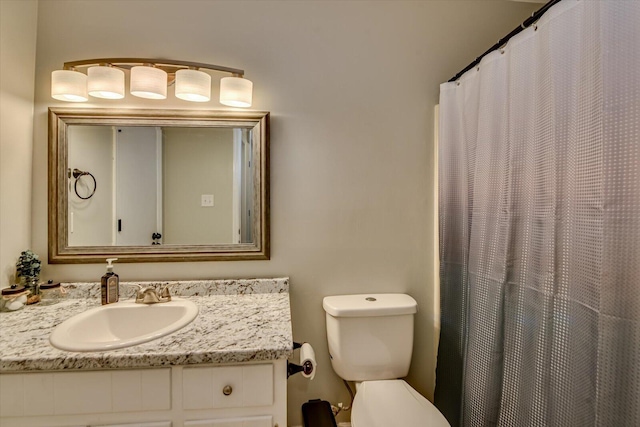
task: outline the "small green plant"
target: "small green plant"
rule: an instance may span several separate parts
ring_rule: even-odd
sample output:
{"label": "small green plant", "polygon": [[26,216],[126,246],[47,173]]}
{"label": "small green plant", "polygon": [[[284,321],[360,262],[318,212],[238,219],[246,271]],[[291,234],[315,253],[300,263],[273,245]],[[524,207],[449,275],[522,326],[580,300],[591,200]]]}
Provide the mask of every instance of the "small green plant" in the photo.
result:
{"label": "small green plant", "polygon": [[37,254],[36,254],[30,250],[24,250],[21,254],[16,264],[16,271],[18,277],[30,278],[36,278],[40,275],[41,267],[41,262]]}

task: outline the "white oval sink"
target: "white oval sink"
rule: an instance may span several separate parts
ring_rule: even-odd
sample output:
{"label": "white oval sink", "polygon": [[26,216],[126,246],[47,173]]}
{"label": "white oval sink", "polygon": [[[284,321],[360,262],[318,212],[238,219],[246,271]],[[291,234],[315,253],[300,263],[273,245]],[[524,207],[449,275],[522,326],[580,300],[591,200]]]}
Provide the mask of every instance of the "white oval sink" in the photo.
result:
{"label": "white oval sink", "polygon": [[154,304],[138,304],[132,301],[124,301],[90,309],[66,320],[55,328],[50,337],[50,341],[53,346],[63,350],[72,351],[104,351],[127,347],[147,342],[170,334],[182,328],[194,320],[198,313],[197,305],[190,301],[177,298],[173,298],[170,302]]}

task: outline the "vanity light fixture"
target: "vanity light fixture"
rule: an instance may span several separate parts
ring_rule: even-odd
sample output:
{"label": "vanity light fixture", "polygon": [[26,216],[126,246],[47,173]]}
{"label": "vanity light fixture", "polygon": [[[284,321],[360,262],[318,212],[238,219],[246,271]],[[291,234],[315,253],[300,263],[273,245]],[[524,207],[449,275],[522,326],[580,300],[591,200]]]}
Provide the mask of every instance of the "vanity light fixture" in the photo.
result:
{"label": "vanity light fixture", "polygon": [[220,101],[222,104],[234,107],[249,107],[252,103],[252,90],[253,84],[249,80],[237,77],[226,77],[221,79],[220,86]]}
{"label": "vanity light fixture", "polygon": [[[64,69],[52,72],[51,96],[55,99],[71,102],[87,102],[89,96],[108,99],[123,99],[125,92],[125,70],[130,70],[130,93],[135,96],[150,99],[166,99],[168,86],[175,85],[175,97],[188,101],[197,102],[208,102],[211,97],[211,76],[202,69],[226,72],[233,76],[220,79],[220,103],[232,107],[250,107],[252,103],[252,82],[244,78],[244,70],[209,64],[182,61],[135,58],[103,58],[68,62],[64,63]],[[83,67],[88,69],[86,74],[80,71]]]}
{"label": "vanity light fixture", "polygon": [[184,100],[196,102],[206,102],[210,100],[211,86],[211,76],[204,72],[193,69],[183,69],[177,71],[175,75],[175,96]]}
{"label": "vanity light fixture", "polygon": [[52,81],[51,96],[55,99],[71,102],[84,102],[88,101],[87,84],[87,75],[70,69],[63,70],[57,70],[52,72]]}
{"label": "vanity light fixture", "polygon": [[157,68],[147,65],[146,65],[132,67],[130,73],[130,93],[135,96],[148,99],[166,99],[167,93],[167,89],[168,73],[160,68]]}
{"label": "vanity light fixture", "polygon": [[87,71],[87,90],[89,95],[95,97],[109,99],[123,99],[125,94],[124,88],[125,84],[125,76],[123,71],[115,67],[105,66],[95,66],[89,68]]}

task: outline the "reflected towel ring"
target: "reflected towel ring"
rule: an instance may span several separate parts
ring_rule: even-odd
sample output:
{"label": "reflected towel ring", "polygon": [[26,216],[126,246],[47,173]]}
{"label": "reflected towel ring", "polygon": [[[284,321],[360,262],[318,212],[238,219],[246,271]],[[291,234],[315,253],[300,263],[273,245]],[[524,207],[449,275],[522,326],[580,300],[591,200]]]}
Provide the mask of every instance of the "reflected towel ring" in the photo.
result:
{"label": "reflected towel ring", "polygon": [[[82,171],[76,168],[70,173],[75,179],[74,186],[74,190],[77,196],[78,197],[83,200],[87,200],[91,198],[95,194],[97,187],[97,182],[95,178],[91,173],[86,171]],[[82,176],[90,176],[93,181],[94,185],[93,189],[89,195],[85,197],[81,196],[78,192],[77,186],[79,181]]]}

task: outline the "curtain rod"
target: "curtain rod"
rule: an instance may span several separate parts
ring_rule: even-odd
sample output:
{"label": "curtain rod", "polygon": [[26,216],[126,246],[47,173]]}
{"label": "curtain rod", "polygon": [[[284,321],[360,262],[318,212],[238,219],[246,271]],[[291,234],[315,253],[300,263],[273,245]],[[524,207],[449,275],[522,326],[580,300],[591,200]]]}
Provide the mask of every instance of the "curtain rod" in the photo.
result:
{"label": "curtain rod", "polygon": [[477,58],[470,64],[454,76],[447,82],[453,82],[457,80],[465,73],[473,68],[478,64],[479,64],[483,57],[505,45],[511,38],[530,26],[534,23],[555,4],[560,2],[562,0],[551,0],[541,8],[535,12],[519,26],[517,27]]}

